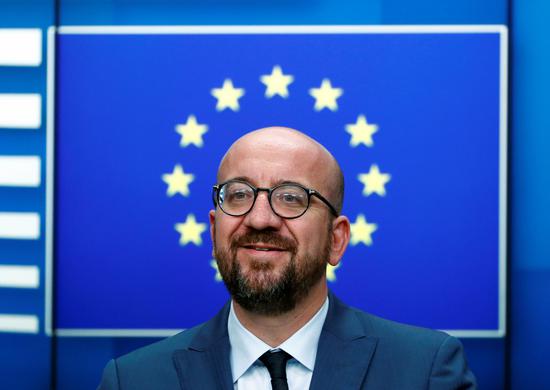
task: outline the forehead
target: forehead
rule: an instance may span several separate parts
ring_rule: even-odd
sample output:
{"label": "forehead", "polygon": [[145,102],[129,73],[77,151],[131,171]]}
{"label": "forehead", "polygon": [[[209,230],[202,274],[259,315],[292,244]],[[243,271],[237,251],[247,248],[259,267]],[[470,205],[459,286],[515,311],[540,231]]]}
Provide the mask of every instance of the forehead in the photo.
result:
{"label": "forehead", "polygon": [[322,172],[327,169],[323,162],[323,156],[322,149],[313,143],[290,137],[256,137],[249,139],[244,139],[234,144],[222,162],[218,175],[218,183],[235,178],[245,179],[257,186],[272,186],[285,181],[291,181],[315,188],[319,188],[325,180],[326,173]]}

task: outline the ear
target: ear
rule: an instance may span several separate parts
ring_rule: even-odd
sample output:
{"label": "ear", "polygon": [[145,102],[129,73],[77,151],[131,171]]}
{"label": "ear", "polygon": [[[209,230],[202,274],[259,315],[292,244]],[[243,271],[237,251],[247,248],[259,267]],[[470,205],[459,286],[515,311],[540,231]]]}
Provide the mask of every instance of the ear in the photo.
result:
{"label": "ear", "polygon": [[333,220],[332,225],[332,233],[331,237],[332,241],[332,246],[329,261],[329,265],[335,266],[339,263],[346,249],[350,239],[350,224],[349,219],[345,216],[339,216]]}
{"label": "ear", "polygon": [[215,234],[215,210],[210,210],[209,213],[210,230],[211,240],[213,244],[215,241],[214,232]]}

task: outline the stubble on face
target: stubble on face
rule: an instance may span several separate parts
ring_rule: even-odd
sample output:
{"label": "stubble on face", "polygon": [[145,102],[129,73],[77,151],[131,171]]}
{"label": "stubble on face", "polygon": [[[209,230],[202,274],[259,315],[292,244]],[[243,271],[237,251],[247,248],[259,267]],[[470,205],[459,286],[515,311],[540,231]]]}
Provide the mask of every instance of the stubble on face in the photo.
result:
{"label": "stubble on face", "polygon": [[[322,277],[326,271],[326,266],[331,250],[331,243],[330,239],[331,225],[324,241],[325,245],[314,253],[306,253],[298,256],[298,243],[293,239],[282,236],[274,230],[251,230],[233,238],[228,249],[218,248],[214,241],[214,254],[218,264],[219,270],[226,287],[234,300],[244,309],[254,313],[269,316],[275,316],[291,311],[307,295],[310,290]],[[290,258],[286,265],[279,272],[275,272],[275,263],[251,260],[246,274],[237,255],[238,249],[243,246],[260,242],[266,244],[272,244],[290,253]]]}

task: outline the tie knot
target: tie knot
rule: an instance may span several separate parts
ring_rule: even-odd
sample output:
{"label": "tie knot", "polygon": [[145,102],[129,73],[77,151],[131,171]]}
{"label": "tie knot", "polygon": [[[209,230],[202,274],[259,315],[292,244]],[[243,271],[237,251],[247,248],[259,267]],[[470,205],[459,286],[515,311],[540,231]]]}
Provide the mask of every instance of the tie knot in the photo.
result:
{"label": "tie knot", "polygon": [[272,380],[281,379],[286,379],[286,365],[288,361],[293,357],[283,350],[281,350],[274,352],[268,351],[259,358],[269,371]]}

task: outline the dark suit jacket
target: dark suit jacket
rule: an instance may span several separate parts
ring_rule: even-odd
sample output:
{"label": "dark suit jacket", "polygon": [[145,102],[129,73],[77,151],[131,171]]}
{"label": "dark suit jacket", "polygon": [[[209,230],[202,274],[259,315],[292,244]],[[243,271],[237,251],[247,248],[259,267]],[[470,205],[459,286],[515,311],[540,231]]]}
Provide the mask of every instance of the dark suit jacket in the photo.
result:
{"label": "dark suit jacket", "polygon": [[[420,389],[438,390],[457,389],[476,389],[475,378],[467,366],[461,343],[456,339],[444,333],[395,323],[346,306],[333,295],[329,295],[329,309],[319,342],[315,366],[310,389],[373,389],[411,390]],[[233,389],[229,356],[230,348],[227,327],[229,308],[228,303],[214,318],[203,324],[109,362],[104,371],[99,390],[144,390]]]}

